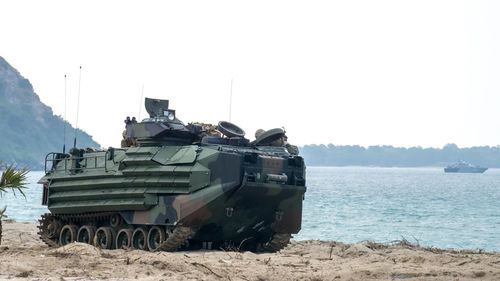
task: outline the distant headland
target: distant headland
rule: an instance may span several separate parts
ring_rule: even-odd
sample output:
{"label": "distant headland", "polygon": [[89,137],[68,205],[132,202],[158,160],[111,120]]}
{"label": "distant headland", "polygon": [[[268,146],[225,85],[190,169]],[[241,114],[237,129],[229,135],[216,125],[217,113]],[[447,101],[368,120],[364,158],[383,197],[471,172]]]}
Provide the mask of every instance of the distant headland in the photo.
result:
{"label": "distant headland", "polygon": [[367,166],[390,167],[414,167],[437,166],[443,167],[459,160],[463,160],[478,165],[491,168],[500,168],[500,146],[483,146],[464,148],[460,148],[455,144],[451,143],[446,145],[442,148],[431,148],[413,147],[409,148],[388,146],[389,145],[364,147],[357,145],[335,145],[331,144],[325,145],[306,145],[300,148],[300,153],[304,158],[307,165],[312,166]]}
{"label": "distant headland", "polygon": [[[0,160],[5,163],[12,163],[21,166],[27,166],[33,170],[44,169],[44,158],[47,152],[53,152],[62,151],[63,143],[63,131],[66,124],[66,145],[69,146],[75,129],[60,116],[55,115],[50,107],[41,102],[29,80],[25,78],[3,58],[0,55]],[[305,158],[306,164],[310,166],[361,166],[402,167],[445,166],[460,159],[478,165],[491,168],[500,168],[500,146],[484,146],[465,148],[460,148],[454,144],[448,144],[441,148],[429,148],[415,147],[407,148],[388,146],[374,146],[364,147],[357,145],[322,145],[310,144],[300,148],[301,155]],[[93,140],[91,136],[82,130],[78,130],[78,147],[101,147],[98,143]]]}

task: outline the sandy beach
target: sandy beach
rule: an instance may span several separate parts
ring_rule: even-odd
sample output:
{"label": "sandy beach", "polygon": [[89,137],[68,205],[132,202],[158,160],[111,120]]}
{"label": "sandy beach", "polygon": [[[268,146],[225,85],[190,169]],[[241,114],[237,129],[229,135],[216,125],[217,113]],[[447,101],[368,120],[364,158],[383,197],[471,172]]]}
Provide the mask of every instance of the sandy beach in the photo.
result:
{"label": "sandy beach", "polygon": [[101,250],[86,244],[75,243],[59,248],[49,248],[38,239],[35,223],[20,223],[4,221],[3,241],[0,247],[0,280],[255,280],[259,281],[268,280],[458,280],[500,280],[500,253],[496,252],[442,250],[433,248],[423,248],[402,243],[388,246],[366,242],[353,244],[311,240],[294,242],[279,253],[269,254],[257,254],[249,252],[203,251],[169,253],[165,252],[154,253],[135,250]]}

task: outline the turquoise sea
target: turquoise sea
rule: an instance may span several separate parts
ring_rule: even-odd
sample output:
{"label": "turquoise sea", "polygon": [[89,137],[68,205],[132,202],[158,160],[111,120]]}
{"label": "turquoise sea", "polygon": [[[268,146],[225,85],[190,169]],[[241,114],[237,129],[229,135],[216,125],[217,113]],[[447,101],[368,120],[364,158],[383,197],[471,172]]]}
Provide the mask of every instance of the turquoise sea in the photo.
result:
{"label": "turquoise sea", "polygon": [[[442,168],[379,168],[357,167],[308,167],[307,172],[307,191],[304,202],[302,231],[294,238],[298,240],[312,239],[331,240],[349,243],[367,240],[385,243],[403,239],[425,246],[460,249],[482,249],[490,251],[500,251],[500,169],[490,169],[483,174],[445,174]],[[0,208],[6,205],[9,217],[18,221],[35,222],[47,209],[41,205],[41,187],[37,182],[44,172],[31,172],[29,176],[30,183],[26,200],[21,196],[14,197],[13,194],[5,194],[0,200]]]}

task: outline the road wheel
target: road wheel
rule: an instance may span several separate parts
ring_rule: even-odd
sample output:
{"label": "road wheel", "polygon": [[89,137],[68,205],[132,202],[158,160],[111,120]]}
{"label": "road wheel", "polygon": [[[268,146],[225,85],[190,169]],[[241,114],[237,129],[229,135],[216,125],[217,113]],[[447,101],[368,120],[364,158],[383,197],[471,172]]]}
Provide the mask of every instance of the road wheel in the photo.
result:
{"label": "road wheel", "polygon": [[147,238],[147,244],[150,251],[154,251],[155,250],[165,241],[166,237],[165,231],[160,227],[158,226],[154,226],[149,230]]}
{"label": "road wheel", "polygon": [[78,231],[78,233],[76,241],[88,244],[92,244],[96,230],[97,229],[93,226],[89,225],[83,225]]}
{"label": "road wheel", "polygon": [[109,227],[101,227],[97,229],[97,230],[94,237],[94,246],[104,249],[111,249],[114,241],[114,237],[112,229]]}
{"label": "road wheel", "polygon": [[121,229],[117,234],[115,241],[115,248],[118,249],[126,249],[131,247],[132,245],[133,230],[131,229]]}
{"label": "road wheel", "polygon": [[148,245],[147,244],[147,234],[148,234],[147,230],[143,227],[139,227],[135,229],[132,236],[132,244],[133,248],[141,250],[147,250]]}
{"label": "road wheel", "polygon": [[71,225],[67,224],[69,225],[64,225],[62,229],[61,230],[59,239],[61,247],[62,246],[63,246],[73,242],[76,240],[78,227],[75,225]]}
{"label": "road wheel", "polygon": [[110,216],[110,220],[109,222],[111,227],[117,227],[121,225],[122,223],[122,218],[120,214],[116,213]]}

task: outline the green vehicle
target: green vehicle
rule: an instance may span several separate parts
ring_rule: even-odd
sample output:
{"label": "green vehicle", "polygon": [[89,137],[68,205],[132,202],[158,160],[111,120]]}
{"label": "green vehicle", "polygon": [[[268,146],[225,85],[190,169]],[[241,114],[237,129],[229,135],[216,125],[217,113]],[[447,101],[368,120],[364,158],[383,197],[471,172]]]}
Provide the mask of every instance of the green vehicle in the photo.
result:
{"label": "green vehicle", "polygon": [[253,143],[244,137],[245,132],[234,124],[222,121],[218,124],[216,133],[210,132],[202,125],[196,123],[185,125],[176,117],[175,110],[169,109],[168,100],[146,99],[146,108],[150,117],[138,122],[127,117],[122,148],[110,148],[104,151],[73,148],[68,153],[49,153],[45,159],[46,173],[39,183],[43,184],[43,203],[51,211],[40,218],[39,237],[50,246],[56,247],[76,241],[91,244],[104,249],[131,248],[154,251],[169,251],[199,249],[217,249],[221,248],[257,251],[278,251],[288,244],[292,234],[298,233],[301,227],[302,207],[305,191],[305,167],[303,158],[297,155],[298,150],[282,141],[286,138],[282,129],[275,129],[264,132]]}

